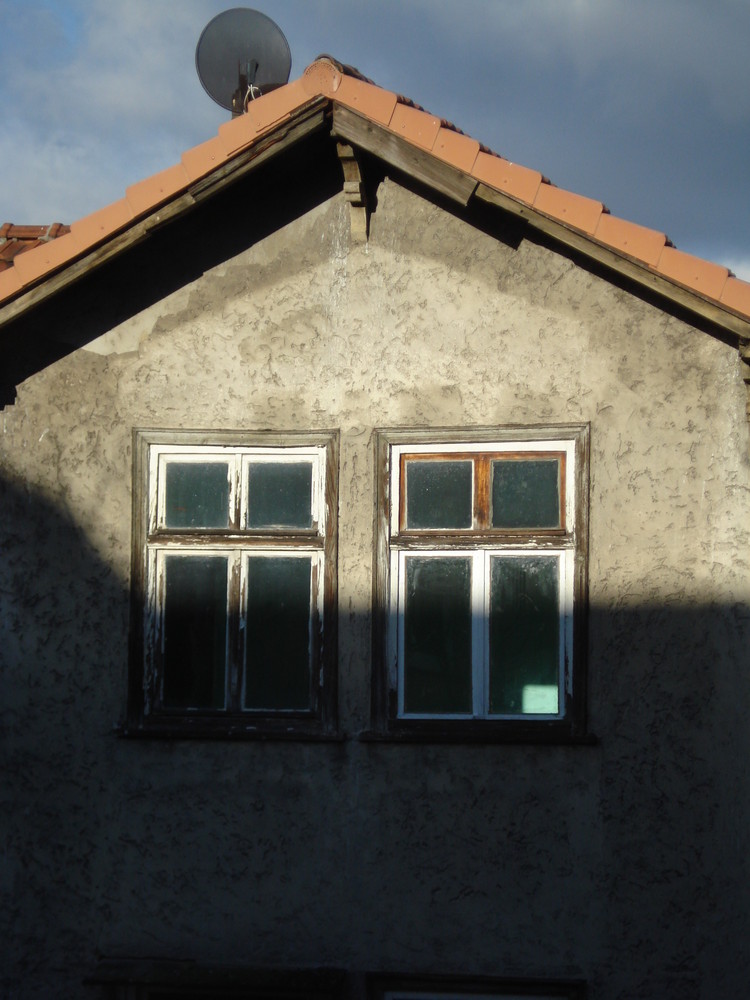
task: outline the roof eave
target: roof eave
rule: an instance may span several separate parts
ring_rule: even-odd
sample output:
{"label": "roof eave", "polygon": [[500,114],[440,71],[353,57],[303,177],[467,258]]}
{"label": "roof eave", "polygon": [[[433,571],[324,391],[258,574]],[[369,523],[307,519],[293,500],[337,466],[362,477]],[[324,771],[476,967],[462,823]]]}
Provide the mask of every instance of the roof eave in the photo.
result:
{"label": "roof eave", "polygon": [[128,221],[99,241],[91,242],[76,254],[62,261],[58,267],[46,270],[34,280],[20,286],[16,294],[0,306],[0,328],[4,326],[94,271],[120,254],[147,239],[151,234],[182,217],[208,198],[213,196],[316,131],[325,127],[330,102],[327,98],[317,97],[307,102],[259,137],[257,141],[198,178],[188,182],[156,206]]}
{"label": "roof eave", "polygon": [[502,193],[410,141],[402,138],[391,129],[339,102],[333,98],[333,129],[336,136],[376,156],[434,190],[465,206],[475,199],[503,210],[522,220],[531,227],[569,248],[696,316],[724,330],[743,341],[750,339],[750,321],[727,306],[659,273],[640,260],[616,249],[514,197]]}

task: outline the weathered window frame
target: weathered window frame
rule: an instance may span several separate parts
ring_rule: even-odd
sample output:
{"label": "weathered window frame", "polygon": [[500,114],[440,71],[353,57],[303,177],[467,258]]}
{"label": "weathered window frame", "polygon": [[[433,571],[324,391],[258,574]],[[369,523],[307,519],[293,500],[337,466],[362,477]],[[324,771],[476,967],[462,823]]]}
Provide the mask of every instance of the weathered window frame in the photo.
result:
{"label": "weathered window frame", "polygon": [[586,983],[582,980],[557,980],[476,976],[438,975],[402,975],[370,974],[367,979],[367,1000],[465,1000],[469,997],[479,1000],[517,1000],[528,997],[540,1000],[586,1000]]}
{"label": "weathered window frame", "polygon": [[[269,432],[156,430],[135,428],[133,435],[134,456],[130,660],[128,714],[123,733],[130,736],[224,738],[337,739],[336,702],[338,448],[338,431],[273,433]],[[169,556],[199,554],[227,558],[227,675],[224,708],[177,708],[160,705],[159,649],[164,605],[158,587],[160,562]],[[309,558],[311,567],[311,606],[310,639],[311,673],[309,706],[293,709],[243,709],[242,643],[253,641],[243,630],[245,572],[251,558],[269,556]],[[282,462],[296,459],[312,461],[312,526],[303,528],[251,527],[243,522],[244,510],[239,498],[246,486],[250,460]],[[167,527],[164,515],[162,471],[170,460],[228,462],[229,473],[229,527],[216,528]]]}
{"label": "weathered window frame", "polygon": [[[376,491],[373,596],[373,668],[371,706],[372,728],[363,738],[411,741],[544,742],[590,742],[594,739],[586,731],[586,654],[589,445],[589,425],[523,426],[470,429],[382,429],[375,432]],[[558,715],[495,716],[477,709],[477,690],[472,688],[472,713],[412,716],[404,711],[400,664],[399,613],[404,562],[419,553],[427,558],[462,556],[473,563],[499,553],[509,555],[539,552],[541,558],[559,558],[567,595],[563,675],[561,682],[562,703]],[[556,528],[491,528],[484,484],[484,500],[477,501],[478,483],[493,456],[562,455],[561,514]],[[482,459],[484,472],[473,472],[474,506],[471,527],[464,529],[409,529],[404,520],[405,501],[401,471],[404,457],[419,458],[423,455],[428,459]],[[477,637],[475,633],[472,642],[472,677],[476,679]],[[472,631],[476,631],[476,612],[472,610]]]}

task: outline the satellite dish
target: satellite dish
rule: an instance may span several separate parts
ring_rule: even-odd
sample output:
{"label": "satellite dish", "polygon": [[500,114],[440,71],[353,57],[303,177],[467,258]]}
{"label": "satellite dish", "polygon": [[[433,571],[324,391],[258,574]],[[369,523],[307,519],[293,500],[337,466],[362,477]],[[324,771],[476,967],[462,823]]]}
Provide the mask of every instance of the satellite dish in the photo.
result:
{"label": "satellite dish", "polygon": [[243,113],[248,101],[287,83],[291,68],[291,56],[288,43],[280,28],[265,14],[249,8],[234,8],[218,14],[203,29],[196,48],[196,69],[202,85],[211,98],[222,107],[238,115]]}

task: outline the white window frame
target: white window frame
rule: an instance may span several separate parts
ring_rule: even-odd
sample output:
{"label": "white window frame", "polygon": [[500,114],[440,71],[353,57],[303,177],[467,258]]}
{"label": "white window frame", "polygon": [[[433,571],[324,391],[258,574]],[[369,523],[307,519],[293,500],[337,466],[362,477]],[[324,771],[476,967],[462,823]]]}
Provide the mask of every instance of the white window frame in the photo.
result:
{"label": "white window frame", "polygon": [[398,691],[398,714],[400,718],[431,719],[437,716],[433,713],[406,712],[404,706],[404,671],[400,668],[404,661],[404,621],[405,613],[406,561],[413,558],[462,558],[471,560],[472,648],[472,713],[441,713],[438,717],[446,719],[483,719],[498,720],[510,718],[537,719],[564,718],[564,693],[572,693],[572,679],[566,665],[572,663],[572,624],[573,602],[572,583],[573,553],[571,549],[548,552],[536,551],[539,557],[556,561],[558,565],[560,624],[558,671],[558,711],[554,713],[519,713],[511,716],[489,712],[489,629],[486,625],[489,619],[491,560],[499,556],[511,558],[529,556],[529,549],[484,547],[476,549],[442,548],[426,551],[407,551],[394,547],[391,554],[391,581],[392,589],[390,605],[393,610],[393,626],[389,631],[389,661],[395,669],[394,681]]}
{"label": "white window frame", "polygon": [[[376,627],[379,607],[384,637],[375,635],[375,673],[373,685],[373,732],[416,737],[460,727],[475,726],[499,738],[509,738],[511,731],[533,738],[532,730],[543,728],[564,738],[571,735],[583,737],[585,684],[584,653],[588,519],[588,426],[566,426],[550,428],[522,427],[447,431],[390,429],[377,432],[376,472],[379,477],[375,582]],[[402,472],[404,458],[424,455],[436,460],[453,456],[490,460],[507,455],[517,459],[543,453],[563,456],[561,519],[557,529],[493,528],[479,522],[474,507],[471,527],[451,529],[408,528],[401,505],[406,503]],[[559,648],[557,711],[519,712],[511,715],[489,712],[489,624],[490,576],[493,557],[517,558],[531,555],[558,561]],[[471,563],[472,709],[470,713],[421,713],[405,711],[404,639],[406,568],[409,559],[466,558]],[[472,463],[472,492],[478,467]]]}

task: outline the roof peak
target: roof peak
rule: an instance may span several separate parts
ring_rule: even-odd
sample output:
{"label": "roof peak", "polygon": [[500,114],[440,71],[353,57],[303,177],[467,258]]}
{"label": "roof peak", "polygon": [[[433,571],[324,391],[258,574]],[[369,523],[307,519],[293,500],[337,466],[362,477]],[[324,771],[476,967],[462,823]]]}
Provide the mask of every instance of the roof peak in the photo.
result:
{"label": "roof peak", "polygon": [[[246,113],[220,126],[217,136],[184,152],[179,163],[126,189],[125,197],[66,227],[18,227],[5,224],[9,231],[35,230],[34,239],[16,236],[17,251],[9,254],[0,275],[0,308],[19,299],[51,276],[181,195],[237,157],[252,152],[253,147],[317,101],[326,100],[353,124],[360,120],[377,129],[415,151],[404,163],[434,162],[438,170],[423,170],[419,178],[466,203],[473,197],[497,205],[581,251],[628,275],[666,295],[674,287],[682,304],[728,328],[744,339],[750,338],[750,283],[739,280],[727,268],[677,250],[664,233],[613,216],[602,202],[555,186],[540,172],[506,159],[409,99],[377,86],[357,69],[324,54],[309,65],[297,79],[250,102]],[[436,175],[456,174],[443,188]],[[697,307],[701,301],[709,304],[708,312]],[[354,129],[363,141],[366,131]],[[14,239],[0,231],[0,240]],[[380,152],[389,144],[379,143]]]}

